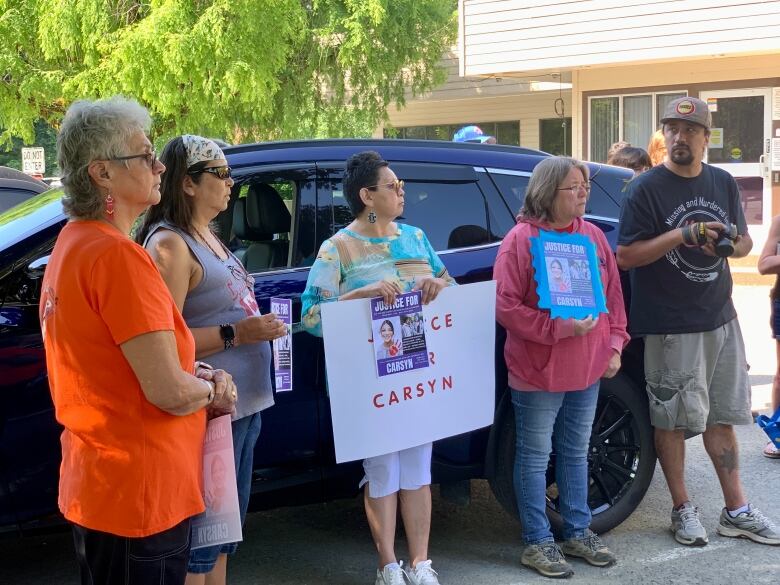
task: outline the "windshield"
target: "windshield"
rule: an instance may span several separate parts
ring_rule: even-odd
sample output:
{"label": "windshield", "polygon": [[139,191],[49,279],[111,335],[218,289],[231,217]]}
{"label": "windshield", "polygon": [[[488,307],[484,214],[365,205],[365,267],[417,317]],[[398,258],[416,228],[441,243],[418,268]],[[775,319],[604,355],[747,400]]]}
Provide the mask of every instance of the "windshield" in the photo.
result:
{"label": "windshield", "polygon": [[57,188],[48,190],[33,197],[0,214],[0,250],[3,250],[28,235],[65,218],[61,205],[62,189]]}

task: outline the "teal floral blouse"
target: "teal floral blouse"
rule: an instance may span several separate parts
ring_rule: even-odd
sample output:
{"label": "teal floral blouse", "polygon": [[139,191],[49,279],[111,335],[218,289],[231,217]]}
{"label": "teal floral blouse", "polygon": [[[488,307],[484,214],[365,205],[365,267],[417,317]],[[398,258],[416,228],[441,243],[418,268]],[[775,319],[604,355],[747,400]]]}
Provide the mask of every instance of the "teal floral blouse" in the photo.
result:
{"label": "teal floral blouse", "polygon": [[431,276],[447,280],[451,286],[456,284],[421,229],[403,224],[397,224],[397,234],[388,237],[372,238],[363,236],[345,228],[323,243],[310,272],[302,300],[302,322],[305,329],[315,335],[322,336],[320,309],[322,303],[337,301],[340,295],[382,280],[397,282],[403,292],[411,292],[421,278]]}

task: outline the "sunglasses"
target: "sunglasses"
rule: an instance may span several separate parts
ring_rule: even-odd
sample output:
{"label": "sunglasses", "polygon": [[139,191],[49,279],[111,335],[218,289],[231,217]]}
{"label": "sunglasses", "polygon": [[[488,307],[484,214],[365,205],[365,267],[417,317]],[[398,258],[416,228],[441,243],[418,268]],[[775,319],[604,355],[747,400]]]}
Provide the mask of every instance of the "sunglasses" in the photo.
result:
{"label": "sunglasses", "polygon": [[143,158],[149,168],[153,168],[158,160],[156,151],[150,151],[152,152],[139,154],[119,157],[114,157],[107,160],[113,161],[126,161],[134,159]]}
{"label": "sunglasses", "polygon": [[198,170],[194,171],[188,171],[187,174],[192,175],[203,173],[207,173],[211,174],[215,176],[221,180],[226,180],[232,177],[232,171],[231,167],[227,166],[219,166],[217,167],[211,167]]}
{"label": "sunglasses", "polygon": [[393,181],[388,183],[374,185],[365,187],[366,189],[373,190],[379,187],[386,187],[393,188],[397,194],[404,188],[405,182],[397,179]]}

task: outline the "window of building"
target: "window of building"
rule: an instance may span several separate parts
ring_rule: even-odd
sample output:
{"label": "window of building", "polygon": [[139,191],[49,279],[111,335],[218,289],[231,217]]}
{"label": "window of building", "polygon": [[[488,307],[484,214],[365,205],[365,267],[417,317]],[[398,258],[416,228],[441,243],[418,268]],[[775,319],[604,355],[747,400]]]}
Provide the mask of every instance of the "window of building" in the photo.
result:
{"label": "window of building", "polygon": [[572,150],[571,138],[572,134],[572,117],[564,118],[542,119],[539,122],[540,149],[554,155],[571,156]]}
{"label": "window of building", "polygon": [[422,139],[451,141],[455,133],[461,128],[468,125],[478,125],[486,135],[494,136],[499,144],[520,146],[520,121],[494,122],[466,122],[462,123],[426,126],[419,126],[384,128],[384,138]]}
{"label": "window of building", "polygon": [[667,104],[672,100],[687,95],[685,91],[628,95],[590,97],[590,146],[589,159],[598,162],[605,162],[609,148],[614,142],[622,140],[639,147],[646,148],[653,133],[660,125],[659,121]]}

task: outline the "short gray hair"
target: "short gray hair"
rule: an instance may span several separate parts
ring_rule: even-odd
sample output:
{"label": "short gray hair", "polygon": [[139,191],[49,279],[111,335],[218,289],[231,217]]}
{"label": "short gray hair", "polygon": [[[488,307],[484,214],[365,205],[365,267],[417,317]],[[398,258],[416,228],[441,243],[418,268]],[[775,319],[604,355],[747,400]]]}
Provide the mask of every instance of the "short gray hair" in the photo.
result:
{"label": "short gray hair", "polygon": [[538,164],[534,169],[527,188],[523,206],[520,212],[520,216],[531,219],[535,219],[549,222],[555,220],[552,216],[552,210],[559,186],[566,178],[570,171],[574,168],[580,169],[586,182],[590,179],[587,165],[580,161],[569,157],[554,156],[547,158]]}
{"label": "short gray hair", "polygon": [[63,208],[69,217],[81,219],[99,219],[102,215],[104,206],[103,195],[88,174],[89,164],[95,160],[102,160],[125,155],[128,141],[138,130],[147,134],[151,126],[151,118],[147,110],[134,100],[118,96],[101,100],[82,100],[74,102],[67,110],[57,137],[57,157],[64,189]]}

